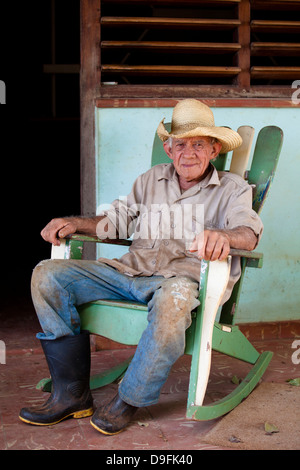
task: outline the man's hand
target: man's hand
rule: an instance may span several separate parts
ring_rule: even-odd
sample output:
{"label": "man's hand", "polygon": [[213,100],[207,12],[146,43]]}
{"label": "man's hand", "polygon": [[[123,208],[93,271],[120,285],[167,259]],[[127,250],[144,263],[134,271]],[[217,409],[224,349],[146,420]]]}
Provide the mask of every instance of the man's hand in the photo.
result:
{"label": "man's hand", "polygon": [[189,250],[189,251],[193,252],[197,252],[198,258],[203,259],[210,261],[220,260],[221,261],[226,259],[229,253],[230,249],[230,238],[224,231],[212,230],[205,230],[202,233],[197,235],[194,240]]}
{"label": "man's hand", "polygon": [[257,237],[251,228],[245,226],[241,226],[234,229],[226,230],[205,230],[196,236],[188,251],[193,252],[197,252],[197,256],[201,259],[204,259],[208,261],[225,260],[229,254],[231,248],[241,249],[251,251],[256,247],[257,241]]}
{"label": "man's hand", "polygon": [[61,245],[60,244],[59,238],[64,238],[69,235],[76,233],[94,236],[96,236],[97,224],[107,217],[103,216],[87,217],[79,217],[74,217],[56,218],[51,220],[45,227],[41,232],[41,235],[45,241],[49,242],[57,246]]}
{"label": "man's hand", "polygon": [[53,244],[54,245],[59,246],[60,244],[59,238],[63,238],[71,234],[75,233],[78,229],[78,218],[74,217],[68,218],[56,218],[51,220],[45,227],[41,232],[41,235],[44,240]]}

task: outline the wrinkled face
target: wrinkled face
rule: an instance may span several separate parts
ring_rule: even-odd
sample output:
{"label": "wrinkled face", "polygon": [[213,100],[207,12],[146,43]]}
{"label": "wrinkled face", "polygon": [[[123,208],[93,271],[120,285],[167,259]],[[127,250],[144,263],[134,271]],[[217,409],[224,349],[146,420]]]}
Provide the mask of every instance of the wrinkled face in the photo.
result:
{"label": "wrinkled face", "polygon": [[204,177],[210,161],[216,157],[221,150],[222,144],[218,142],[212,143],[211,137],[188,137],[190,138],[172,139],[172,144],[168,141],[164,143],[164,148],[167,154],[173,161],[174,166],[178,174],[181,187],[190,187],[199,182]]}
{"label": "wrinkled face", "polygon": [[200,181],[204,175],[209,165],[210,160],[214,159],[219,153],[222,147],[222,144],[218,142],[212,143],[211,137],[190,137],[182,139],[172,139],[171,147],[168,141],[164,143],[164,147],[165,151],[173,163],[178,175],[181,186],[192,186]]}

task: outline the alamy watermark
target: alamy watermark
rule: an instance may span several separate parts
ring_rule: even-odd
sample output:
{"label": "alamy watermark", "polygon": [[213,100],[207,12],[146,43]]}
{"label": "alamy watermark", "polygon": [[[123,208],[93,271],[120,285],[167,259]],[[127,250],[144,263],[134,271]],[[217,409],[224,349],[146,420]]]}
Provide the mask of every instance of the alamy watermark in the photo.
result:
{"label": "alamy watermark", "polygon": [[120,197],[115,203],[108,205],[103,205],[99,206],[97,211],[98,215],[107,215],[111,226],[107,227],[107,218],[100,221],[97,225],[96,234],[101,239],[109,238],[113,239],[117,238],[126,239],[132,236],[134,240],[181,240],[185,241],[187,250],[197,234],[201,234],[204,229],[204,204],[176,204],[159,203],[148,206],[141,204],[129,204],[126,197]]}
{"label": "alamy watermark", "polygon": [[299,365],[300,363],[300,340],[294,340],[291,347],[292,349],[296,349],[293,353],[291,357],[292,363],[296,365]]}
{"label": "alamy watermark", "polygon": [[292,89],[296,89],[292,94],[292,100],[293,104],[300,104],[300,80],[296,80],[292,83],[291,87]]}
{"label": "alamy watermark", "polygon": [[6,346],[4,341],[2,340],[0,340],[0,364],[6,364]]}
{"label": "alamy watermark", "polygon": [[0,104],[6,104],[6,86],[4,81],[0,80]]}

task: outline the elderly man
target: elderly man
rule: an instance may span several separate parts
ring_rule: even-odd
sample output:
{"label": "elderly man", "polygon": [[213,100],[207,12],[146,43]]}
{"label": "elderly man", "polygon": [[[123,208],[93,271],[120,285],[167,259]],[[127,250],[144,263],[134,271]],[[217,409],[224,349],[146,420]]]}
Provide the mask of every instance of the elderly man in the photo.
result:
{"label": "elderly man", "polygon": [[[232,150],[241,144],[240,135],[228,128],[215,126],[213,112],[199,100],[183,100],[176,105],[173,111],[171,133],[166,130],[163,121],[159,124],[157,131],[171,162],[155,166],[136,180],[126,200],[114,201],[110,209],[96,217],[89,218],[75,217],[54,219],[42,230],[42,237],[49,242],[59,246],[59,239],[73,233],[97,235],[101,238],[134,236],[129,252],[119,259],[79,260],[45,260],[35,268],[32,279],[32,297],[43,332],[37,334],[41,342],[53,381],[53,390],[47,402],[40,407],[22,408],[19,418],[28,423],[39,425],[53,425],[70,416],[76,418],[93,415],[90,423],[103,434],[116,434],[125,428],[138,408],[156,403],[173,364],[185,351],[185,331],[191,323],[191,311],[199,305],[198,290],[201,258],[208,260],[223,260],[228,256],[230,248],[252,250],[256,247],[262,232],[262,223],[252,208],[252,188],[241,178],[227,172],[217,172],[210,162],[220,154]],[[148,304],[148,325],[141,338],[132,361],[119,387],[118,394],[106,405],[100,407],[93,413],[93,401],[89,387],[90,355],[89,334],[80,330],[80,319],[76,306],[96,299],[125,299]],[[193,237],[179,235],[172,217],[163,217],[159,208],[160,206],[190,208],[191,212]],[[230,277],[223,301],[227,300],[240,274],[239,258],[233,258]],[[202,224],[193,208],[200,206],[204,208]]]}

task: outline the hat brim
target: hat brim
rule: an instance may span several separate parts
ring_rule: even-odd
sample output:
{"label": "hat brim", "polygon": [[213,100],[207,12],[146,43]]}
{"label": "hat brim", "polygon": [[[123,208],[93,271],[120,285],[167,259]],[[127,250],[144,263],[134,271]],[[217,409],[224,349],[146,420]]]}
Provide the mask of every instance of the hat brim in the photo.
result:
{"label": "hat brim", "polygon": [[169,138],[183,138],[203,136],[204,137],[212,137],[218,139],[222,145],[220,153],[226,153],[238,147],[242,144],[242,139],[240,135],[235,131],[229,128],[225,127],[198,127],[191,129],[187,131],[172,133],[172,130],[170,133],[166,130],[163,119],[159,124],[157,131],[158,137],[164,142]]}

